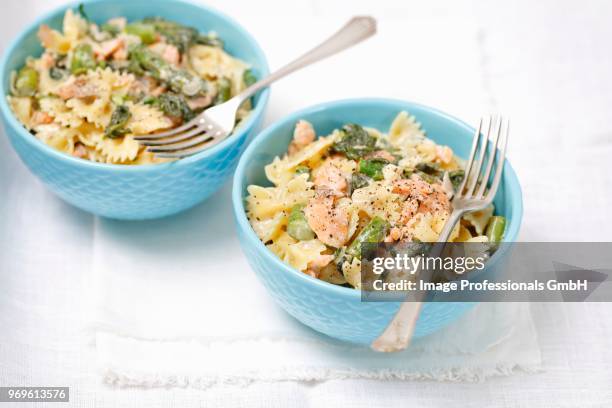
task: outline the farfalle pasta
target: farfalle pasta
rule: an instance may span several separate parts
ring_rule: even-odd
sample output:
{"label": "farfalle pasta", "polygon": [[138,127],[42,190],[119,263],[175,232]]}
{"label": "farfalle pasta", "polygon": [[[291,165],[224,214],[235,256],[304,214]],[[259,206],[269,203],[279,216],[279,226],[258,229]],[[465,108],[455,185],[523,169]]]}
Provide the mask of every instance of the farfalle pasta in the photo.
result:
{"label": "farfalle pasta", "polygon": [[[429,139],[415,118],[406,112],[400,112],[390,125],[388,133],[354,124],[348,124],[326,136],[317,137],[312,124],[302,120],[296,123],[292,140],[285,155],[274,159],[264,170],[272,186],[249,185],[246,203],[248,219],[260,240],[283,261],[302,272],[331,283],[356,288],[361,288],[360,242],[436,242],[452,210],[451,198],[464,176],[461,160],[455,156],[450,147],[439,145]],[[493,205],[484,210],[466,215],[451,233],[449,240],[456,242],[499,242],[503,237],[505,219],[494,215]]]}
{"label": "farfalle pasta", "polygon": [[[159,18],[148,18],[138,21],[128,22],[124,17],[116,17],[102,24],[95,24],[80,7],[79,12],[66,11],[61,32],[42,24],[37,34],[44,49],[41,57],[29,57],[24,66],[12,76],[9,103],[16,117],[36,138],[58,150],[73,156],[97,162],[120,164],[152,164],[165,161],[146,151],[133,137],[170,129],[188,121],[205,108],[224,102],[256,81],[247,64],[224,52],[222,41],[214,33],[204,34],[193,28]],[[251,106],[248,101],[239,110],[237,119],[242,121],[249,113]]]}

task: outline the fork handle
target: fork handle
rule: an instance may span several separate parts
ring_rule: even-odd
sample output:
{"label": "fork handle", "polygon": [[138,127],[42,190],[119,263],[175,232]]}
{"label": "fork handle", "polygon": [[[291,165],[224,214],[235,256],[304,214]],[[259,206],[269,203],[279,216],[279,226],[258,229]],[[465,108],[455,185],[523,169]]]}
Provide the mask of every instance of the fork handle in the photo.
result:
{"label": "fork handle", "polygon": [[373,17],[367,16],[358,16],[351,19],[336,33],[319,45],[295,60],[255,83],[236,96],[243,101],[244,101],[263,88],[293,72],[340,52],[370,37],[376,33],[376,21]]}
{"label": "fork handle", "polygon": [[[427,293],[424,291],[410,292],[405,300],[400,306],[398,310],[383,332],[371,343],[371,348],[380,352],[392,352],[404,350],[409,344],[412,338],[424,299]],[[440,255],[454,227],[461,217],[464,211],[460,210],[453,210],[442,230],[436,243],[429,254],[429,256],[436,257]]]}

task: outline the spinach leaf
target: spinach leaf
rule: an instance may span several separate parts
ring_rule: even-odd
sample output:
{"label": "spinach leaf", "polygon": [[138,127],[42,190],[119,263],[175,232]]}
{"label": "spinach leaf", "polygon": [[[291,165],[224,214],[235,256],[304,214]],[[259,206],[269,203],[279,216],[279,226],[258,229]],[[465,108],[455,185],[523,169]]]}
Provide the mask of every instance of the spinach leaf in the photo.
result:
{"label": "spinach leaf", "polygon": [[165,93],[158,96],[154,105],[159,107],[166,115],[181,118],[185,122],[190,120],[196,115],[189,106],[182,95],[170,93]]}
{"label": "spinach leaf", "polygon": [[49,75],[52,79],[57,80],[64,78],[67,74],[66,70],[54,66],[49,69]]}
{"label": "spinach leaf", "polygon": [[351,178],[351,192],[356,190],[357,189],[365,187],[369,185],[371,181],[369,177],[364,174],[358,173],[354,173]]}
{"label": "spinach leaf", "polygon": [[145,97],[142,101],[143,104],[154,106],[160,109],[167,115],[172,117],[181,118],[183,121],[187,121],[191,119],[195,116],[195,112],[191,109],[183,96],[179,94],[169,93],[165,93],[156,97],[150,96]]}
{"label": "spinach leaf", "polygon": [[196,37],[195,42],[196,44],[205,45],[220,48],[222,49],[224,45],[222,40],[216,36],[208,34],[204,35],[205,34],[200,34]]}
{"label": "spinach leaf", "polygon": [[333,263],[335,264],[337,272],[343,273],[343,269],[342,267],[344,263],[345,262],[349,262],[354,258],[346,253],[346,248],[342,247],[337,249],[334,254],[334,258]]}
{"label": "spinach leaf", "polygon": [[449,172],[449,178],[455,190],[457,189],[463,180],[465,174],[464,170],[461,169]]}
{"label": "spinach leaf", "polygon": [[111,116],[111,119],[109,124],[105,130],[105,136],[111,138],[116,138],[124,135],[129,131],[126,127],[127,123],[131,116],[131,113],[126,105],[121,105],[116,107]]}
{"label": "spinach leaf", "polygon": [[356,160],[375,150],[376,138],[370,134],[358,124],[347,124],[341,130],[342,134],[341,138],[333,144],[332,149],[336,152],[345,154],[349,159]]}
{"label": "spinach leaf", "polygon": [[417,174],[426,182],[430,184],[434,184],[440,181],[440,179],[436,177],[426,173],[420,171],[416,171],[416,175]]}
{"label": "spinach leaf", "polygon": [[423,162],[416,165],[414,172],[420,176],[423,180],[430,184],[433,184],[442,180],[444,173],[440,168],[438,164],[432,163]]}
{"label": "spinach leaf", "polygon": [[444,174],[444,170],[443,172],[436,163],[427,163],[423,162],[416,165],[414,169],[403,169],[403,178],[410,178],[413,174],[417,174],[423,180],[430,184],[433,184],[441,181]]}
{"label": "spinach leaf", "polygon": [[142,46],[135,46],[130,48],[128,58],[133,67],[145,71],[158,80],[162,80],[162,76],[167,76],[168,72],[170,68],[168,63],[155,53]]}
{"label": "spinach leaf", "polygon": [[78,11],[81,17],[87,21],[88,22],[90,22],[90,20],[84,9],[84,5],[82,2],[78,7]]}
{"label": "spinach leaf", "polygon": [[421,172],[432,176],[441,179],[444,173],[436,163],[431,163],[423,162],[416,165],[415,169]]}

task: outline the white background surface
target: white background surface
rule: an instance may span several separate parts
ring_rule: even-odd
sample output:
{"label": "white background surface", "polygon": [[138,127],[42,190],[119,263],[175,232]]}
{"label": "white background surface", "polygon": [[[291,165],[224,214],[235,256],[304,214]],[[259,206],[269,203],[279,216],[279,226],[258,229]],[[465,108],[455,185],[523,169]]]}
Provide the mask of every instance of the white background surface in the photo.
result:
{"label": "white background surface", "polygon": [[[385,0],[344,2],[318,0],[297,2],[261,1],[218,1],[208,2],[239,20],[261,43],[273,69],[299,54],[333,31],[351,14],[368,13],[379,19],[379,35],[367,43],[291,77],[274,86],[266,120],[268,124],[294,110],[320,101],[355,96],[387,96],[413,100],[435,106],[473,123],[482,112],[500,111],[513,118],[510,158],[524,189],[525,215],[521,236],[523,240],[608,241],[612,227],[607,206],[612,196],[612,174],[608,164],[612,155],[612,128],[609,116],[612,109],[612,56],[610,50],[612,3],[606,1],[560,2],[501,1],[415,2]],[[454,384],[429,382],[331,381],[316,383],[262,383],[243,388],[217,388],[203,392],[191,389],[117,389],[101,383],[85,328],[87,276],[91,263],[94,218],[59,201],[29,174],[10,148],[5,137],[0,137],[0,318],[0,385],[68,385],[72,388],[71,406],[246,406],[318,407],[323,406],[439,406],[612,407],[612,320],[608,317],[612,308],[606,304],[549,304],[532,306],[544,360],[544,373],[500,378],[477,384]],[[0,47],[5,48],[9,39],[26,23],[60,2],[24,0],[2,2],[0,17]]]}

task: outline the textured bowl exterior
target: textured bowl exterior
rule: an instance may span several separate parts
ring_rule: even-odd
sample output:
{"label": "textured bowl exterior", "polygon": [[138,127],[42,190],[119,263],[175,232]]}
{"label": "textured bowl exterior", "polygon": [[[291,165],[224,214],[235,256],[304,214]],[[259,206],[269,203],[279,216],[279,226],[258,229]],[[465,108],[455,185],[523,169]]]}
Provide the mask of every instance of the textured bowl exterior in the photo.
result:
{"label": "textured bowl exterior", "polygon": [[[233,171],[242,152],[260,126],[270,91],[264,90],[254,98],[255,108],[248,119],[227,139],[213,148],[188,158],[169,163],[155,165],[127,166],[95,163],[72,157],[55,150],[38,140],[25,130],[11,112],[5,97],[0,98],[0,106],[5,132],[18,155],[31,171],[62,199],[86,211],[105,217],[120,219],[146,219],[162,217],[177,213],[200,203],[220,188]],[[267,61],[259,46],[252,37],[233,20],[207,7],[180,0],[95,0],[84,3],[89,16],[100,22],[115,16],[126,16],[129,20],[157,15],[205,30],[215,30],[225,41],[226,49],[232,54],[250,63],[256,75],[260,77],[268,73]],[[4,55],[1,64],[2,81],[0,85],[1,95],[7,94],[10,72],[20,67],[28,55],[39,55],[42,50],[36,38],[36,30],[40,24],[48,24],[53,27],[59,27],[65,10],[69,7],[76,9],[78,2],[56,10],[36,21],[18,37]]]}
{"label": "textured bowl exterior", "polygon": [[[298,320],[316,330],[334,338],[357,344],[368,345],[382,332],[400,306],[400,302],[362,302],[359,291],[330,284],[313,278],[285,264],[263,245],[252,229],[246,217],[244,202],[247,186],[251,184],[269,185],[265,178],[263,166],[271,161],[273,157],[284,152],[290,140],[293,126],[298,119],[305,119],[314,124],[318,134],[325,134],[347,122],[354,122],[386,130],[397,113],[402,110],[406,110],[416,116],[428,132],[428,136],[437,142],[449,145],[460,156],[465,157],[469,152],[473,129],[464,123],[432,108],[408,102],[384,99],[354,99],[327,103],[308,108],[292,114],[264,130],[251,144],[241,158],[234,176],[233,193],[234,212],[241,246],[251,266],[268,291],[279,305]],[[510,164],[506,163],[502,185],[495,201],[498,212],[507,217],[506,241],[516,240],[522,217],[522,202],[520,186]],[[465,302],[429,302],[424,304],[414,334],[415,338],[426,336],[442,328],[460,317],[476,303]],[[497,253],[498,259],[505,254]]]}
{"label": "textured bowl exterior", "polygon": [[147,166],[147,171],[135,172],[110,172],[105,166],[80,168],[65,160],[58,160],[43,149],[33,149],[13,128],[5,129],[14,148],[28,168],[56,194],[69,203],[84,210],[101,216],[118,219],[148,219],[166,216],[185,210],[203,201],[220,188],[234,168],[242,151],[248,134],[244,133],[231,144],[205,159],[181,166]]}
{"label": "textured bowl exterior", "polygon": [[[395,314],[400,304],[396,302],[361,302],[359,292],[352,289],[344,288],[355,292],[356,296],[343,296],[331,291],[322,290],[319,286],[306,283],[293,273],[289,273],[270,263],[260,249],[250,244],[248,235],[240,233],[240,242],[250,265],[266,288],[278,304],[290,314],[304,324],[322,333],[334,338],[353,343],[367,345],[373,341]],[[414,338],[423,337],[445,326],[459,317],[475,304],[464,302],[449,303],[431,302],[424,305],[414,334]]]}

